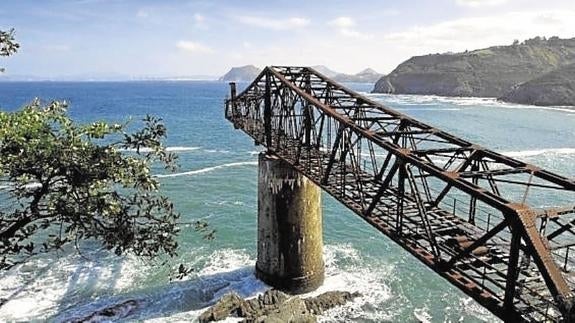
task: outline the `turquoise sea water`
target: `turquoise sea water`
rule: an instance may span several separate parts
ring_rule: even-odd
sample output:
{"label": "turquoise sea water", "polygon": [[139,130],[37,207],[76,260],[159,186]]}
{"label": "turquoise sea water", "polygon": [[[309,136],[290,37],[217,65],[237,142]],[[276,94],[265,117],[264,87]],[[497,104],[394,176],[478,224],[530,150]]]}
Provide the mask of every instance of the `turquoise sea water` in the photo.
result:
{"label": "turquoise sea water", "polygon": [[[260,149],[243,133],[234,129],[223,117],[223,101],[228,91],[227,84],[215,82],[152,82],[80,83],[42,82],[38,83],[0,83],[0,110],[14,110],[35,98],[69,100],[71,116],[82,123],[97,120],[122,121],[129,117],[136,119],[152,114],[162,117],[169,128],[167,145],[180,156],[181,169],[171,176],[161,177],[162,190],[173,199],[184,220],[206,219],[217,232],[217,239],[206,243],[191,229],[184,229],[180,237],[180,256],[169,264],[184,263],[197,269],[189,280],[169,283],[168,275],[172,268],[130,257],[116,257],[99,250],[97,246],[87,244],[85,258],[71,250],[39,257],[31,262],[0,275],[0,298],[9,299],[0,309],[0,321],[64,321],[85,316],[96,310],[131,299],[137,299],[140,305],[125,319],[150,322],[192,320],[208,305],[220,296],[233,290],[244,296],[254,296],[268,288],[252,275],[256,254],[256,216],[257,154]],[[430,321],[435,322],[490,322],[496,320],[493,316],[324,193],[324,235],[327,279],[319,292],[336,289],[362,292],[362,297],[321,317],[321,321],[394,322]],[[502,104],[490,99],[416,96],[369,95],[393,108],[479,144],[571,177],[575,175],[575,110]],[[349,85],[359,91],[370,91],[370,85]]]}

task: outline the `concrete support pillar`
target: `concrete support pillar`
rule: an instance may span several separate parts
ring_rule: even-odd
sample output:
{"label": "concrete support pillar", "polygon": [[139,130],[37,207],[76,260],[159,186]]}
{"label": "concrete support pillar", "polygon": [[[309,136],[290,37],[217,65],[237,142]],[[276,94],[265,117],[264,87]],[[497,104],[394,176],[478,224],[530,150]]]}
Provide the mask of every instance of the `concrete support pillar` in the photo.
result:
{"label": "concrete support pillar", "polygon": [[324,276],[321,201],[321,191],[319,187],[309,180],[295,171],[291,166],[275,156],[263,153],[259,155],[258,200],[258,252],[256,268],[256,276],[273,287],[294,294],[299,294],[314,290],[323,283]]}

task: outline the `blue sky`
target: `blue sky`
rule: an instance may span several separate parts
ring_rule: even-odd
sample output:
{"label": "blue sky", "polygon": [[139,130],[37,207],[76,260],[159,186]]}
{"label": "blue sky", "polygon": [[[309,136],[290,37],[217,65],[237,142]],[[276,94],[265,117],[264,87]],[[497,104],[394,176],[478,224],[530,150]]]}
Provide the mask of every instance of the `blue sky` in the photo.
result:
{"label": "blue sky", "polygon": [[15,28],[22,47],[18,54],[0,62],[7,70],[7,75],[31,75],[44,77],[75,76],[79,77],[220,75],[233,66],[250,64],[261,65],[326,65],[338,71],[352,73],[371,67],[381,72],[390,72],[395,66],[413,55],[480,48],[492,45],[509,44],[515,39],[521,40],[539,35],[548,36],[575,37],[575,3],[571,0],[405,0],[401,1],[285,0],[252,1],[200,0],[178,1],[174,0],[3,0],[0,9],[0,29]]}

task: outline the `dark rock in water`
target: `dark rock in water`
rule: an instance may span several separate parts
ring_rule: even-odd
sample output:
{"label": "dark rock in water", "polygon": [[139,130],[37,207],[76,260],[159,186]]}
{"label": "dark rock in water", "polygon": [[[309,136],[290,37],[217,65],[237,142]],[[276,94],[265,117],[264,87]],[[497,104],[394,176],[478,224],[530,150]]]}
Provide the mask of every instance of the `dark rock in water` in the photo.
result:
{"label": "dark rock in water", "polygon": [[509,102],[545,106],[575,106],[575,64],[571,64],[557,69],[527,82],[520,84],[500,98],[502,101]]}
{"label": "dark rock in water", "polygon": [[277,290],[269,290],[255,299],[243,300],[236,294],[228,294],[222,297],[216,304],[200,315],[199,320],[200,323],[205,323],[224,319],[229,316],[241,317],[245,318],[244,322],[270,323],[281,322],[316,322],[315,315],[320,314],[324,311],[331,308],[342,305],[356,297],[360,296],[360,293],[339,292],[337,291],[327,292],[316,297],[311,297],[306,299],[302,299],[296,296],[290,296]]}
{"label": "dark rock in water", "polygon": [[92,314],[83,318],[70,320],[69,323],[90,323],[106,321],[114,320],[114,321],[122,319],[133,313],[133,311],[139,307],[138,301],[134,300],[129,300],[122,303],[111,306],[95,312]]}
{"label": "dark rock in water", "polygon": [[575,38],[569,39],[561,39],[554,37],[547,39],[536,37],[520,44],[516,43],[509,46],[498,46],[459,53],[436,54],[413,57],[399,65],[394,71],[378,81],[373,89],[375,93],[417,94],[453,96],[500,97],[512,89],[516,85],[536,78],[553,70],[575,63]]}

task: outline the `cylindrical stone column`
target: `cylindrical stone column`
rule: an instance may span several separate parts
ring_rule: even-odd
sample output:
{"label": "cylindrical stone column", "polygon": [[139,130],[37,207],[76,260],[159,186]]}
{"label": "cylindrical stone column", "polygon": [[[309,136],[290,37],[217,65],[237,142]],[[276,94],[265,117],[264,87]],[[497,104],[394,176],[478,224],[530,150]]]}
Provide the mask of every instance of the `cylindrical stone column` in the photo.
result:
{"label": "cylindrical stone column", "polygon": [[288,164],[275,156],[262,153],[259,156],[258,201],[258,251],[256,269],[256,276],[273,287],[292,294],[299,294],[314,290],[323,283],[324,275],[321,200],[321,191],[319,187],[296,171]]}

